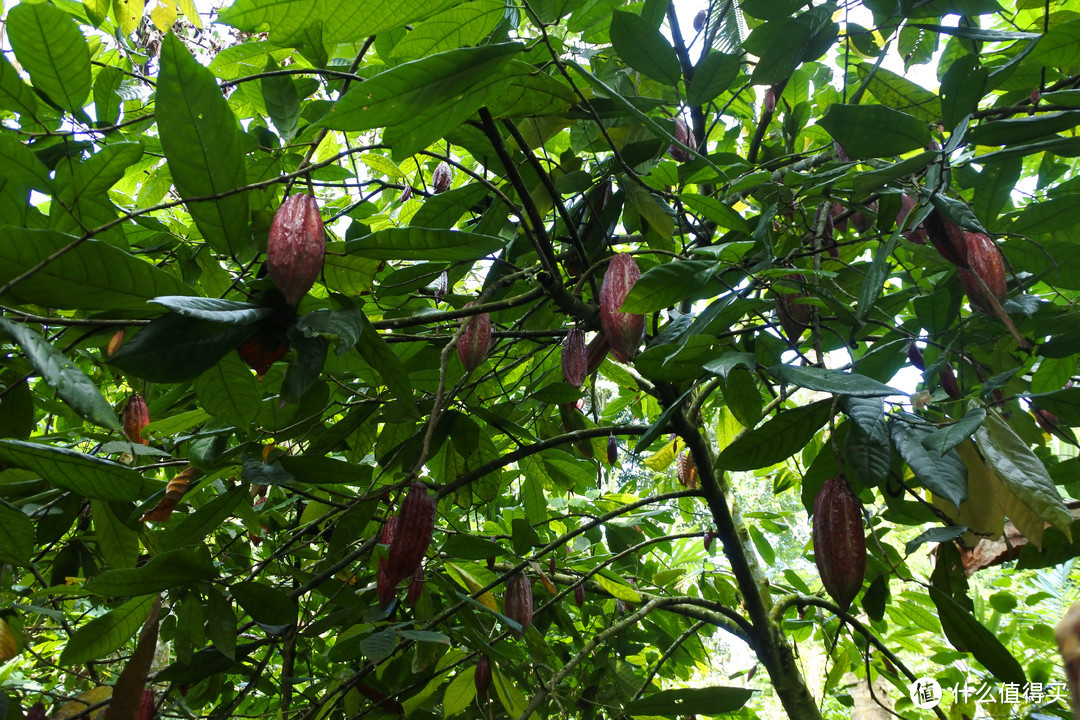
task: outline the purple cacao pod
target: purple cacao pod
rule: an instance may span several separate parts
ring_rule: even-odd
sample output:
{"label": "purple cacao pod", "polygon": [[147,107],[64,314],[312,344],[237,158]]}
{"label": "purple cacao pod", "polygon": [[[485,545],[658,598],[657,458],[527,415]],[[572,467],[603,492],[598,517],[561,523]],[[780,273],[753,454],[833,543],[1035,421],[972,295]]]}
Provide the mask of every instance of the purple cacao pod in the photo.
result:
{"label": "purple cacao pod", "polygon": [[142,437],[142,431],[150,422],[147,404],[141,395],[136,394],[131,396],[123,411],[123,425],[125,433],[132,443],[148,444],[148,440]]}
{"label": "purple cacao pod", "polygon": [[152,720],[155,713],[155,699],[153,690],[146,687],[143,691],[137,713],[137,720]]}
{"label": "purple cacao pod", "polygon": [[601,332],[586,346],[586,374],[590,375],[597,370],[610,350],[611,346],[605,334]]}
{"label": "purple cacao pod", "polygon": [[475,668],[474,681],[477,697],[486,698],[489,691],[492,678],[492,673],[489,658],[485,655],[480,655]]}
{"label": "purple cacao pod", "polygon": [[[684,120],[679,117],[675,117],[675,130],[674,135],[677,141],[683,145],[690,146],[690,132],[688,127]],[[692,157],[690,153],[678,144],[673,143],[669,145],[668,152],[671,158],[680,163],[689,161]]]}
{"label": "purple cacao pod", "polygon": [[464,320],[465,328],[458,340],[457,348],[460,359],[467,372],[471,372],[484,360],[490,348],[491,342],[491,329],[489,313],[481,313]]}
{"label": "purple cacao pod", "polygon": [[815,559],[824,588],[842,610],[846,610],[862,587],[866,563],[866,548],[860,503],[843,478],[835,477],[827,480],[815,498],[812,535]]}
{"label": "purple cacao pod", "polygon": [[619,310],[633,286],[640,277],[641,273],[637,264],[629,254],[622,253],[613,256],[604,277],[600,293],[600,318],[604,334],[611,346],[611,351],[618,360],[625,363],[632,360],[644,334],[646,315],[623,312]]}
{"label": "purple cacao pod", "polygon": [[432,190],[433,194],[439,194],[449,189],[452,183],[452,171],[449,165],[445,162],[441,162],[436,168],[432,176]]}
{"label": "purple cacao pod", "polygon": [[435,502],[424,483],[413,482],[402,504],[395,532],[389,549],[388,560],[388,577],[393,588],[404,578],[412,575],[422,562],[432,538],[435,512]]}
{"label": "purple cacao pod", "polygon": [[578,608],[582,607],[585,599],[585,589],[583,584],[579,584],[574,587],[574,601]]}
{"label": "purple cacao pod", "polygon": [[614,465],[617,459],[618,453],[618,449],[617,442],[614,435],[609,435],[609,438],[607,442],[607,460],[609,465]]}
{"label": "purple cacao pod", "polygon": [[531,582],[523,573],[517,573],[508,580],[504,603],[504,613],[507,617],[521,625],[521,631],[514,634],[520,638],[531,625],[533,614],[533,596]]}
{"label": "purple cacao pod", "polygon": [[275,214],[269,233],[267,247],[267,265],[269,274],[273,282],[281,291],[289,304],[295,306],[311,288],[322,270],[325,252],[325,232],[315,197],[307,194],[293,194],[285,200]]}
{"label": "purple cacao pod", "polygon": [[584,337],[584,332],[575,327],[568,332],[563,344],[561,361],[564,378],[566,382],[576,387],[580,388],[584,382],[587,372],[587,360]]}
{"label": "purple cacao pod", "polygon": [[704,29],[708,16],[708,10],[701,10],[694,16],[693,25],[695,32],[700,32]]}

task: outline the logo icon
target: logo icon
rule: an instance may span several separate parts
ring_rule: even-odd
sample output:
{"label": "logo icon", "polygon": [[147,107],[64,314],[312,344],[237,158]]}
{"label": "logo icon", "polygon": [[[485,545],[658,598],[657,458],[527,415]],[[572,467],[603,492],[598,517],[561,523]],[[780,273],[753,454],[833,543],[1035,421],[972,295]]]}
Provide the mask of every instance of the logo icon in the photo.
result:
{"label": "logo icon", "polygon": [[923,677],[915,680],[908,692],[913,703],[917,708],[924,709],[931,709],[937,707],[940,703],[942,696],[942,690],[940,685],[935,679],[927,677]]}

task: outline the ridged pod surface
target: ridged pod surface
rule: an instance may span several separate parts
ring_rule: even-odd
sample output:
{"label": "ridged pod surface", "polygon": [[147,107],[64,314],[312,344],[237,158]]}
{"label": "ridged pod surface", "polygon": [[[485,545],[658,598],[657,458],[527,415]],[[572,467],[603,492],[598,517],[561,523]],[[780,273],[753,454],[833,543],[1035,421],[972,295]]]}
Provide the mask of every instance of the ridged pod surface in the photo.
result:
{"label": "ridged pod surface", "polygon": [[[376,578],[376,589],[380,607],[387,607],[394,598],[397,582],[391,582],[388,558],[380,558]],[[391,545],[395,536],[399,517],[393,515],[388,517],[384,523],[380,539],[380,543],[384,545]]]}
{"label": "ridged pod surface", "polygon": [[[987,235],[980,233],[965,232],[967,259],[970,269],[958,268],[958,276],[973,309],[991,316],[995,315],[993,304],[987,297],[987,289],[995,297],[999,305],[1005,301],[1007,294],[1007,278],[1002,253],[995,243]],[[986,286],[985,290],[975,277],[976,273]]]}
{"label": "ridged pod surface", "polygon": [[610,350],[611,346],[605,334],[600,332],[586,347],[586,374],[590,375],[598,369]]}
{"label": "ridged pod surface", "polygon": [[[680,144],[690,146],[690,130],[683,119],[679,117],[674,117],[675,127],[674,135]],[[679,145],[673,143],[669,145],[668,152],[671,158],[680,163],[689,161],[692,157],[690,153]]]}
{"label": "ridged pod surface", "polygon": [[389,548],[388,561],[388,576],[392,587],[396,587],[401,579],[411,576],[421,564],[432,539],[435,513],[435,502],[424,483],[414,481],[402,503],[394,536]]}
{"label": "ridged pod surface", "polygon": [[311,288],[322,270],[325,252],[325,232],[315,197],[307,194],[295,194],[287,197],[275,214],[269,232],[267,244],[267,268],[272,281],[281,291],[289,304],[295,306]]}
{"label": "ridged pod surface", "polygon": [[561,361],[564,378],[566,382],[576,387],[580,388],[584,382],[588,371],[584,334],[582,330],[575,328],[569,331],[563,343]]}
{"label": "ridged pod surface", "polygon": [[843,478],[836,477],[826,480],[815,500],[812,532],[815,560],[823,585],[828,593],[842,610],[846,610],[862,587],[866,564],[866,549],[862,515],[860,503]]}
{"label": "ridged pod surface", "polygon": [[[796,342],[812,320],[812,308],[808,305],[797,301],[810,296],[806,290],[797,291],[777,290],[776,292],[777,300],[777,314],[779,321],[790,341]],[[787,276],[787,280],[798,283],[806,284],[806,278],[802,274],[794,273]]]}
{"label": "ridged pod surface", "polygon": [[630,255],[624,253],[614,255],[605,274],[600,293],[600,318],[604,334],[611,346],[611,351],[620,362],[628,362],[633,358],[644,334],[645,326],[645,315],[623,312],[619,310],[633,286],[641,275],[640,269],[635,261]]}
{"label": "ridged pod surface", "polygon": [[967,263],[967,243],[964,230],[958,225],[935,208],[927,217],[924,222],[928,238],[943,257],[950,262],[959,267],[965,267]]}
{"label": "ridged pod surface", "polygon": [[515,633],[518,637],[522,636],[531,625],[533,614],[533,597],[531,583],[523,573],[517,573],[508,580],[504,603],[504,613],[507,617],[516,622],[522,627],[520,633]]}
{"label": "ridged pod surface", "polygon": [[680,484],[689,489],[696,489],[699,485],[696,466],[689,452],[683,452],[679,457],[677,463],[677,477]]}
{"label": "ridged pod surface", "polygon": [[441,162],[436,168],[432,177],[432,190],[433,194],[439,194],[449,189],[452,183],[452,171],[449,165],[445,162]]}
{"label": "ridged pod surface", "polygon": [[147,404],[141,395],[136,394],[131,396],[125,407],[123,415],[123,425],[126,436],[133,443],[148,444],[148,440],[142,437],[142,431],[150,422]]}
{"label": "ridged pod surface", "polygon": [[582,607],[584,603],[585,597],[585,589],[583,584],[579,584],[574,587],[574,601],[577,607]]}
{"label": "ridged pod surface", "polygon": [[492,677],[491,667],[489,658],[485,655],[480,655],[475,668],[474,681],[477,696],[483,698],[487,697],[490,688]]}
{"label": "ridged pod surface", "polygon": [[153,720],[155,709],[155,699],[153,689],[145,688],[141,697],[137,715],[137,720]]}
{"label": "ridged pod surface", "polygon": [[465,328],[458,340],[457,348],[459,357],[467,372],[471,372],[484,360],[490,348],[491,342],[491,330],[490,317],[488,313],[482,313],[470,317],[465,321]]}

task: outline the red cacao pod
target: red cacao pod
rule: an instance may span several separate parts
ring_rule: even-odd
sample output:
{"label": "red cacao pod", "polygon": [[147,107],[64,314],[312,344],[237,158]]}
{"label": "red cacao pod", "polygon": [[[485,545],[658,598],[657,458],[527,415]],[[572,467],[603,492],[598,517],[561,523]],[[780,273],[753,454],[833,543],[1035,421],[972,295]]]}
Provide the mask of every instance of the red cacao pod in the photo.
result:
{"label": "red cacao pod", "polygon": [[288,351],[289,347],[268,334],[258,332],[246,340],[237,348],[237,352],[243,361],[256,372],[260,380],[268,371],[272,364],[283,357]]}
{"label": "red cacao pod", "polygon": [[477,697],[486,698],[490,688],[492,677],[492,673],[489,658],[485,655],[481,655],[478,660],[475,668],[474,681]]}
{"label": "red cacao pod", "polygon": [[447,162],[441,162],[436,168],[432,176],[432,190],[433,194],[439,194],[449,189],[452,183],[452,171]]}
{"label": "red cacao pod", "polygon": [[963,395],[952,367],[947,363],[939,372],[939,380],[942,388],[951,399],[961,399]]}
{"label": "red cacao pod", "polygon": [[632,360],[644,334],[645,326],[645,315],[623,312],[619,310],[633,286],[640,277],[641,273],[637,264],[630,255],[624,253],[613,256],[604,277],[600,293],[600,317],[603,330],[611,347],[611,351],[620,362],[628,362]]}
{"label": "red cacao pod", "polygon": [[[683,145],[690,146],[690,132],[688,127],[684,120],[680,117],[674,117],[675,124],[674,135],[677,141]],[[668,152],[672,159],[680,163],[689,161],[692,157],[690,153],[678,144],[673,143],[669,145]]]}
{"label": "red cacao pod", "polygon": [[393,587],[397,586],[401,579],[411,576],[420,565],[426,553],[432,538],[436,505],[425,484],[421,482],[413,482],[399,512],[397,525],[388,553],[388,575]]}
{"label": "red cacao pod", "polygon": [[703,540],[704,547],[706,551],[711,551],[711,546],[715,538],[715,532],[711,529],[705,532]]}
{"label": "red cacao pod", "polygon": [[959,267],[963,268],[967,266],[967,242],[964,230],[958,225],[935,208],[924,221],[928,238],[943,257],[950,262]]}
{"label": "red cacao pod", "polygon": [[606,451],[607,451],[607,460],[609,465],[614,465],[617,459],[618,453],[617,441],[613,435],[609,435]]}
{"label": "red cacao pod", "polygon": [[146,688],[143,691],[137,713],[137,720],[152,720],[155,713],[155,697],[152,689]]}
{"label": "red cacao pod", "polygon": [[[986,234],[965,232],[967,259],[970,270],[960,267],[957,272],[965,292],[973,309],[991,316],[996,315],[992,301],[988,299],[987,290],[993,295],[999,305],[1005,301],[1007,293],[1007,280],[1002,252]],[[975,275],[981,278],[986,287],[982,287]]]}
{"label": "red cacao pod", "polygon": [[561,360],[563,373],[565,381],[575,387],[580,388],[584,382],[588,369],[584,337],[584,332],[577,327],[569,331],[563,343]]}
{"label": "red cacao pod", "polygon": [[267,263],[269,275],[274,283],[281,291],[289,304],[295,306],[311,288],[322,270],[325,252],[325,231],[315,198],[307,194],[295,194],[287,197],[275,214],[269,233],[267,244]]}
{"label": "red cacao pod", "polygon": [[533,598],[531,582],[523,573],[517,573],[508,580],[504,603],[504,613],[507,617],[516,622],[522,627],[520,633],[515,633],[516,637],[521,637],[530,626],[533,618]]}
{"label": "red cacao pod", "polygon": [[489,313],[481,313],[464,320],[465,328],[458,340],[457,348],[460,359],[467,372],[471,372],[484,360],[490,348],[491,342],[491,327]]}
{"label": "red cacao pod", "polygon": [[585,599],[585,589],[583,584],[579,584],[574,587],[573,595],[574,593],[574,601],[578,608],[582,607]]}
{"label": "red cacao pod", "polygon": [[689,452],[683,452],[679,457],[677,463],[677,477],[680,484],[689,489],[696,489],[699,485],[696,466]]}
{"label": "red cacao pod", "polygon": [[421,595],[425,580],[423,565],[422,562],[413,573],[409,583],[406,595],[406,604],[410,607],[414,607]]}
{"label": "red cacao pod", "polygon": [[[806,290],[795,292],[777,290],[777,314],[779,321],[790,341],[797,342],[802,333],[809,325],[812,319],[812,310],[810,306],[797,301],[810,296]],[[798,283],[806,283],[806,277],[800,274],[795,273],[787,276],[787,280]]]}
{"label": "red cacao pod", "polygon": [[862,587],[866,563],[866,548],[860,502],[842,477],[827,479],[815,498],[812,535],[815,559],[823,585],[828,593],[842,610],[846,610]]}
{"label": "red cacao pod", "polygon": [[131,396],[125,407],[123,415],[123,425],[126,436],[133,443],[148,444],[148,440],[142,437],[142,430],[150,423],[148,408],[142,396],[136,394]]}
{"label": "red cacao pod", "polygon": [[704,28],[708,18],[708,10],[700,10],[695,16],[693,22],[693,27],[696,32],[701,32]]}
{"label": "red cacao pod", "polygon": [[590,375],[597,370],[610,350],[611,346],[605,334],[601,332],[586,346],[586,374]]}

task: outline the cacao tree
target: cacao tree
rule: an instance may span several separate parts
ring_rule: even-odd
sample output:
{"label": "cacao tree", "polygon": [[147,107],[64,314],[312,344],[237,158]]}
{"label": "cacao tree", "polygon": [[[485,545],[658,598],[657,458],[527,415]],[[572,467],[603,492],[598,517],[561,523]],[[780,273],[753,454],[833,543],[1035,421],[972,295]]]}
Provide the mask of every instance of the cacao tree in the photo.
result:
{"label": "cacao tree", "polygon": [[1077,597],[1080,389],[1072,386],[1080,353],[1075,227],[1080,220],[1080,5],[1074,0],[924,0],[679,2],[434,0],[420,3],[237,0],[202,15],[192,1],[51,0],[7,6],[0,94],[0,718],[418,718],[844,717],[882,710],[902,718],[1067,718],[1073,715],[1053,629]]}

